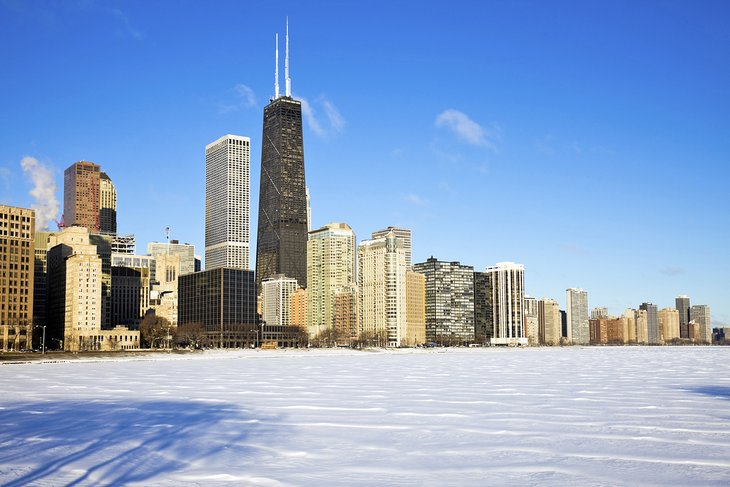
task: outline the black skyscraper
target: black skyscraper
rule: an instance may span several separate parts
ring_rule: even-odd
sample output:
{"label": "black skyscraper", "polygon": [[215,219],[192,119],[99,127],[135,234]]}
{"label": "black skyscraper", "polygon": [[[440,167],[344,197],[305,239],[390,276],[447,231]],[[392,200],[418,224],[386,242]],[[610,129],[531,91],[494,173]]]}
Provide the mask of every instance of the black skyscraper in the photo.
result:
{"label": "black skyscraper", "polygon": [[291,84],[289,76],[288,27],[287,21],[286,52],[286,96],[279,96],[278,79],[278,39],[277,44],[277,65],[275,77],[275,94],[273,100],[265,107],[264,112],[256,258],[256,284],[259,291],[262,280],[277,274],[283,274],[298,281],[299,286],[306,288],[308,227],[302,127],[302,103],[291,97]]}

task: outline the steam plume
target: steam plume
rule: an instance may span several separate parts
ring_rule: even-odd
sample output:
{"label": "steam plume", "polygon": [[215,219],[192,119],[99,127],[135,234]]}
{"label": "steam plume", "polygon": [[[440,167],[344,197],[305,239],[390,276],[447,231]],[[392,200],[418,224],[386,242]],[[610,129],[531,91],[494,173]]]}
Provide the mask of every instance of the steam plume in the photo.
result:
{"label": "steam plume", "polygon": [[34,187],[29,193],[35,200],[32,206],[36,213],[36,230],[44,230],[48,228],[48,224],[58,218],[59,210],[59,203],[56,197],[56,191],[57,187],[53,177],[52,170],[33,157],[27,156],[21,160],[20,164],[27,177],[33,182]]}

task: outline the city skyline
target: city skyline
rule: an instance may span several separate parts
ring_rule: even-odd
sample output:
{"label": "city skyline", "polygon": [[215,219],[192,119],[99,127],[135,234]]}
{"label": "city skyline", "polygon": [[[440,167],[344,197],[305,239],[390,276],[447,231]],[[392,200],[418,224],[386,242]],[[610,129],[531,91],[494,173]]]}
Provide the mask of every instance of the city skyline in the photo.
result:
{"label": "city skyline", "polygon": [[[125,12],[100,7],[52,7],[37,17],[39,7],[1,5],[4,45],[10,46],[9,36],[28,36],[19,29],[33,24],[33,37],[24,48],[9,48],[3,120],[13,120],[0,135],[0,187],[5,205],[31,207],[33,184],[19,163],[27,155],[48,167],[61,202],[63,169],[80,160],[94,161],[112,176],[117,192],[119,233],[134,233],[139,243],[164,240],[164,227],[172,227],[172,238],[192,243],[204,254],[204,145],[226,133],[251,137],[253,181],[259,178],[261,110],[272,93],[270,42],[288,12],[291,21],[294,76],[302,91],[303,111],[314,229],[333,221],[347,222],[359,236],[391,225],[412,229],[414,263],[435,255],[483,270],[495,262],[510,260],[525,264],[525,293],[560,300],[566,287],[582,287],[590,293],[592,305],[607,306],[614,315],[645,301],[665,308],[680,293],[711,306],[714,322],[730,323],[730,310],[724,296],[730,265],[723,243],[727,241],[727,202],[715,200],[727,179],[727,100],[719,89],[728,83],[728,68],[718,64],[727,55],[727,7],[707,3],[700,7],[630,8],[635,18],[627,21],[618,7],[582,6],[545,23],[537,15],[548,7],[532,4],[483,6],[477,13],[446,12],[441,16],[407,12],[404,7],[384,7],[391,16],[333,5],[327,15],[294,6],[254,7],[252,31],[215,37],[193,28],[190,40],[172,48],[179,39],[167,24],[157,27],[162,12],[125,4]],[[78,45],[58,24],[88,29],[102,44],[93,49]],[[204,61],[201,51],[187,43],[199,40],[206,46],[245,45],[245,51],[224,52]],[[195,86],[211,65],[223,62],[218,81]],[[381,39],[373,39],[367,28],[376,19],[383,22]],[[117,68],[101,57],[103,49],[111,49]],[[443,32],[444,46],[438,46],[428,32]],[[48,58],[32,54],[57,42]],[[378,74],[362,84],[363,66]],[[174,54],[157,68],[149,64],[162,55]],[[345,26],[326,23],[337,16],[349,19]],[[614,29],[628,38],[613,46]],[[451,238],[454,224],[463,228],[458,239]],[[56,63],[74,58],[67,71]],[[202,24],[211,19],[208,12],[199,11]],[[21,58],[42,59],[30,67]],[[72,73],[86,67],[84,79]],[[173,140],[175,144],[159,144],[160,138]],[[259,200],[253,183],[251,201]],[[649,21],[647,34],[637,29]],[[99,25],[81,24],[92,17]]]}

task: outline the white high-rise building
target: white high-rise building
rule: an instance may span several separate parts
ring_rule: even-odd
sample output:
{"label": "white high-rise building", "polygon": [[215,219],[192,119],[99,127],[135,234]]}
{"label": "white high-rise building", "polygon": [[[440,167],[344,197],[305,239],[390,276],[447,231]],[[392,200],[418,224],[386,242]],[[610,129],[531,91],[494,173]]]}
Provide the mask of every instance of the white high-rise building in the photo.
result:
{"label": "white high-rise building", "polygon": [[528,340],[525,333],[524,318],[524,265],[511,262],[501,262],[484,270],[487,275],[487,299],[488,305],[487,314],[493,325],[494,335],[490,340],[493,345],[528,345]]}
{"label": "white high-rise building", "polygon": [[410,229],[389,226],[388,228],[372,232],[371,238],[374,239],[385,237],[391,230],[397,238],[401,240],[405,253],[407,270],[412,270],[412,233]]}
{"label": "white high-rise building", "polygon": [[355,235],[351,227],[344,223],[330,223],[319,229],[309,232],[307,247],[307,321],[310,336],[314,336],[335,326],[336,306],[335,294],[345,289],[349,289],[355,286]]}
{"label": "white high-rise building", "polygon": [[226,135],[206,146],[206,185],[205,242],[205,269],[223,268],[221,267],[249,270],[249,253],[250,231],[249,211],[250,205],[250,138],[234,135]]}
{"label": "white high-rise building", "polygon": [[699,339],[701,343],[712,343],[712,331],[710,307],[707,305],[692,305],[690,309],[690,315],[691,321],[693,321],[699,326]]}
{"label": "white high-rise building", "polygon": [[406,262],[405,251],[402,240],[396,237],[395,233],[390,230],[385,237],[362,241],[358,247],[358,307],[360,311],[358,318],[360,335],[382,337],[382,341],[391,347],[401,346],[407,337],[406,305]]}
{"label": "white high-rise building", "polygon": [[276,275],[262,281],[262,319],[267,325],[284,326],[289,326],[291,323],[290,316],[291,298],[298,288],[296,279],[287,277],[283,275]]}
{"label": "white high-rise building", "polygon": [[567,337],[573,344],[586,345],[590,342],[589,324],[588,297],[586,290],[575,288],[570,288],[566,290],[567,331]]}

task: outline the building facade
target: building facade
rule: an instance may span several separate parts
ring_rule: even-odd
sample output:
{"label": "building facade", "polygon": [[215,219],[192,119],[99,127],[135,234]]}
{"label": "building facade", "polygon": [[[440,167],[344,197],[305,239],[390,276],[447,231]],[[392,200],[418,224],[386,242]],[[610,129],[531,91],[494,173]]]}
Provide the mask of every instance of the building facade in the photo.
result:
{"label": "building facade", "polygon": [[567,330],[569,339],[573,344],[586,345],[590,342],[589,332],[588,295],[585,290],[576,288],[568,288],[566,292]]}
{"label": "building facade", "polygon": [[680,338],[689,338],[687,326],[691,319],[690,314],[691,307],[690,300],[689,296],[685,295],[680,295],[675,298],[675,308],[678,312],[679,316],[680,328]]}
{"label": "building facade", "polygon": [[440,261],[432,257],[425,262],[414,264],[413,270],[425,276],[426,298],[426,341],[453,345],[473,343],[475,339],[474,332],[474,271],[472,266],[462,265],[458,262],[452,262]]}
{"label": "building facade", "polygon": [[82,226],[88,229],[90,233],[99,233],[100,227],[100,166],[92,162],[84,161],[79,161],[68,167],[64,172],[64,212],[63,216],[64,222],[67,227],[75,225]]}
{"label": "building facade", "polygon": [[524,324],[526,336],[528,340],[528,345],[534,346],[539,344],[539,302],[536,298],[525,296],[524,299]]}
{"label": "building facade", "polygon": [[491,293],[488,292],[490,276],[485,272],[474,271],[474,283],[475,335],[475,342],[484,345],[489,344],[494,335],[493,322],[491,306]]}
{"label": "building facade", "polygon": [[680,319],[679,310],[672,308],[664,308],[658,311],[658,317],[659,327],[662,343],[672,343],[680,338]]}
{"label": "building facade", "polygon": [[487,267],[485,271],[487,275],[486,298],[487,321],[492,323],[493,336],[490,340],[491,345],[527,345],[524,327],[524,266],[511,262],[501,262],[493,266]]}
{"label": "building facade", "polygon": [[188,274],[196,272],[196,264],[195,249],[194,245],[187,243],[182,244],[177,240],[173,239],[168,243],[152,242],[147,245],[147,253],[152,256],[156,256],[164,254],[179,256],[180,261],[180,275]]}
{"label": "building facade", "polygon": [[99,213],[99,233],[116,235],[117,231],[117,195],[115,187],[112,181],[105,172],[101,172],[99,176],[100,182],[99,190],[100,194]]}
{"label": "building facade", "polygon": [[710,307],[707,305],[692,305],[690,311],[691,322],[692,321],[696,323],[698,332],[698,341],[701,343],[708,344],[712,343],[712,331]]}
{"label": "building facade", "polygon": [[371,237],[373,239],[385,237],[391,230],[397,238],[401,240],[405,252],[407,269],[412,270],[412,233],[410,229],[401,228],[399,227],[390,226],[385,229],[372,232]]}
{"label": "building facade", "polygon": [[658,309],[656,304],[644,302],[639,307],[640,310],[646,311],[647,335],[647,343],[651,345],[657,345],[662,343],[658,317]]}
{"label": "building facade", "polygon": [[146,312],[150,307],[150,269],[145,267],[132,267],[112,266],[112,321],[114,325],[124,325],[131,328],[137,329]]}
{"label": "building facade", "polygon": [[561,344],[561,316],[559,306],[556,300],[544,298],[538,301],[539,344],[544,345],[553,346]]}
{"label": "building facade", "polygon": [[406,271],[405,250],[402,243],[393,232],[389,232],[385,237],[362,241],[358,247],[358,315],[360,336],[375,339],[378,343],[392,347],[400,347],[406,338]]}
{"label": "building facade", "polygon": [[35,253],[35,212],[31,209],[0,205],[0,343],[2,351],[16,351],[32,348],[33,332]]}
{"label": "building facade", "polygon": [[310,232],[307,244],[307,297],[308,301],[307,310],[307,319],[309,335],[313,337],[335,326],[335,296],[338,291],[355,287],[356,282],[355,278],[356,270],[355,235],[350,226],[344,223],[331,223],[319,229]]}
{"label": "building facade", "polygon": [[406,271],[406,334],[404,345],[411,347],[422,345],[426,343],[426,276],[420,273],[411,271]]}
{"label": "building facade", "polygon": [[291,295],[290,312],[290,325],[295,326],[307,332],[307,291],[300,287]]}
{"label": "building facade", "polygon": [[262,319],[267,325],[286,326],[291,326],[290,312],[291,308],[291,298],[298,288],[297,280],[281,275],[277,275],[268,278],[263,281],[261,294],[262,300]]}
{"label": "building facade", "polygon": [[250,220],[250,138],[234,135],[225,135],[206,146],[205,238],[205,269],[221,268],[222,267],[249,270]]}
{"label": "building facade", "polygon": [[256,289],[253,271],[240,269],[217,268],[179,276],[179,292],[178,325],[194,323],[202,324],[205,329],[208,342],[212,347],[229,348],[249,347],[258,343],[258,328],[256,308]]}

